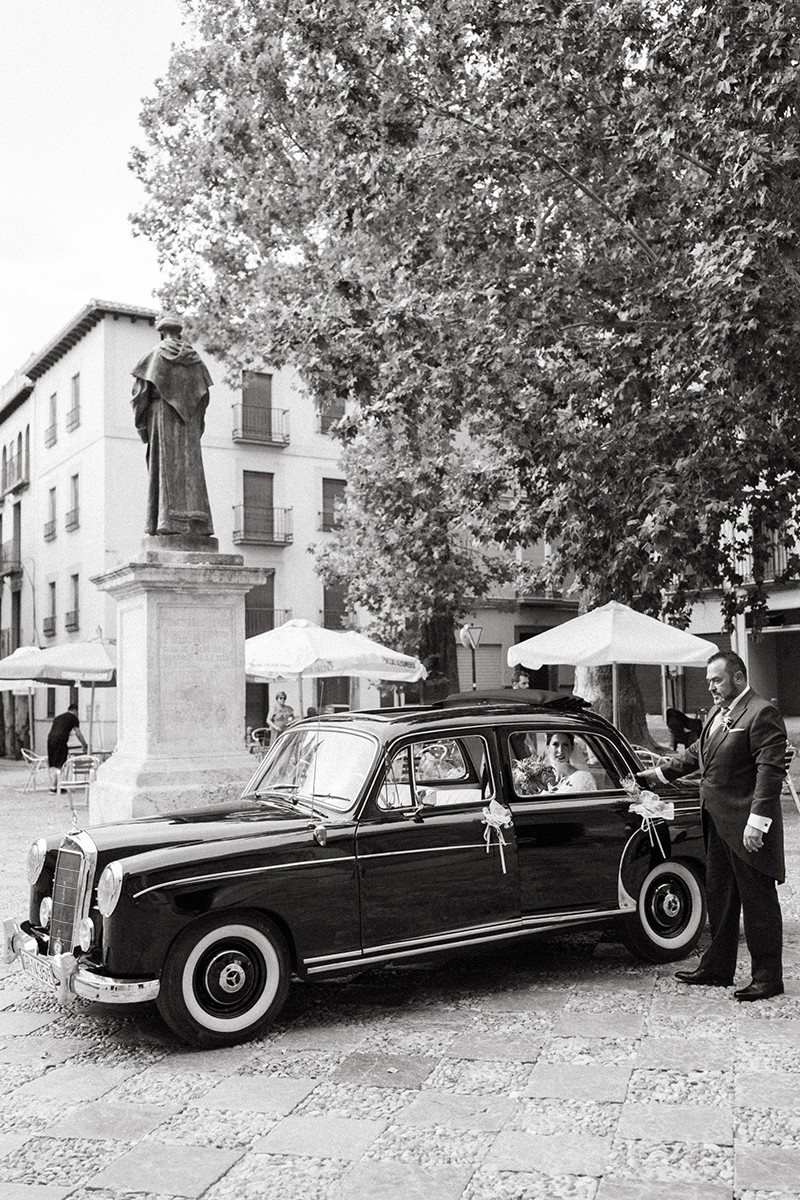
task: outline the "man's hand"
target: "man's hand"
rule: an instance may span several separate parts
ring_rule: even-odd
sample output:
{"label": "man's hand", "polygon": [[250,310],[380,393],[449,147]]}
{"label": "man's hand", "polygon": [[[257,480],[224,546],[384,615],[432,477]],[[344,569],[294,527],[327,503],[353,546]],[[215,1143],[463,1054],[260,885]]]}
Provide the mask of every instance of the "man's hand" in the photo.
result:
{"label": "man's hand", "polygon": [[750,852],[755,852],[763,847],[763,835],[761,831],[749,825],[745,827],[743,838],[743,843],[746,850]]}
{"label": "man's hand", "polygon": [[655,769],[650,769],[636,772],[635,777],[636,781],[641,785],[645,787],[651,787],[662,782]]}

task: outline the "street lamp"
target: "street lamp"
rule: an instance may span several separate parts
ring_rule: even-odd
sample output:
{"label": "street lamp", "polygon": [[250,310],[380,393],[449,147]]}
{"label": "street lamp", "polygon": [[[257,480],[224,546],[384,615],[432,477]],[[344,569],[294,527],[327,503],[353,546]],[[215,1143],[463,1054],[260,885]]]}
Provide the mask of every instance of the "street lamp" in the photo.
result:
{"label": "street lamp", "polygon": [[472,689],[476,690],[477,685],[476,678],[476,651],[479,644],[482,632],[482,627],[467,623],[461,627],[459,634],[459,639],[463,647],[470,650],[471,654],[472,672]]}

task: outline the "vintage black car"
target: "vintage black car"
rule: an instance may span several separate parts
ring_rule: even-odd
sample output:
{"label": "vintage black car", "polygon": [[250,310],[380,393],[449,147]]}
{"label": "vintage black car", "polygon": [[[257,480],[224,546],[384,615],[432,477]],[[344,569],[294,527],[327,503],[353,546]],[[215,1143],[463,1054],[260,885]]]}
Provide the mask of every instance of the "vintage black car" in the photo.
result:
{"label": "vintage black car", "polygon": [[[185,1041],[206,1047],[250,1038],[274,1019],[286,997],[292,974],[309,980],[471,947],[487,947],[540,932],[612,923],[630,949],[651,962],[681,959],[698,941],[705,919],[702,830],[696,784],[673,790],[674,820],[635,815],[622,781],[641,768],[634,752],[613,726],[581,705],[543,693],[504,693],[453,698],[438,706],[337,714],[294,724],[280,737],[236,803],[89,828],[34,842],[29,854],[30,910],[27,922],[5,921],[6,961],[20,960],[22,967],[65,1002],[76,996],[109,1003],[155,1000],[167,1024]],[[570,777],[556,783],[555,754]]]}

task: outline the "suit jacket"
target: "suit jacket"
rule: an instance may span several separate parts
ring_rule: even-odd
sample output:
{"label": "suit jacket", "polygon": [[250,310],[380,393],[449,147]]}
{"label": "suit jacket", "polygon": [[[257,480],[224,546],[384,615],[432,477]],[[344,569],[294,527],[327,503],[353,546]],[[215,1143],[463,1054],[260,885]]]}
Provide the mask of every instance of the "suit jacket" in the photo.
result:
{"label": "suit jacket", "polygon": [[[711,729],[717,710],[713,710],[698,739],[660,769],[668,781],[701,770],[700,792],[701,802],[722,838],[736,855],[755,869],[783,883],[785,877],[781,793],[786,771],[785,759],[787,740],[785,724],[778,710],[766,700],[751,691],[734,712],[731,727]],[[743,833],[751,813],[771,818],[772,823],[759,852],[748,852],[743,845]]]}

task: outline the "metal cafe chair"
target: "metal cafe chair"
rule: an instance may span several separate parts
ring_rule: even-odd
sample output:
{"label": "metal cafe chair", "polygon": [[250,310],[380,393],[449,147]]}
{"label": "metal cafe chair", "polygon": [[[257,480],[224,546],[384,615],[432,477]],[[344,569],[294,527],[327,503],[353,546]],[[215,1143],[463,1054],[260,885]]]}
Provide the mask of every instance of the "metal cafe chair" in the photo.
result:
{"label": "metal cafe chair", "polygon": [[76,793],[83,792],[84,802],[88,805],[89,790],[96,777],[96,770],[100,760],[94,755],[71,755],[62,768],[58,778],[57,793],[59,799],[64,792],[69,798],[71,815],[74,827],[78,824],[74,797]]}
{"label": "metal cafe chair", "polygon": [[29,771],[22,792],[37,791],[40,778],[47,784],[49,779],[47,757],[35,754],[32,750],[23,747],[21,751],[23,759],[29,767]]}
{"label": "metal cafe chair", "polygon": [[799,814],[800,812],[800,798],[794,782],[791,777],[790,768],[792,762],[797,752],[794,746],[789,745],[786,750],[785,757],[786,779],[785,781],[789,789]]}

